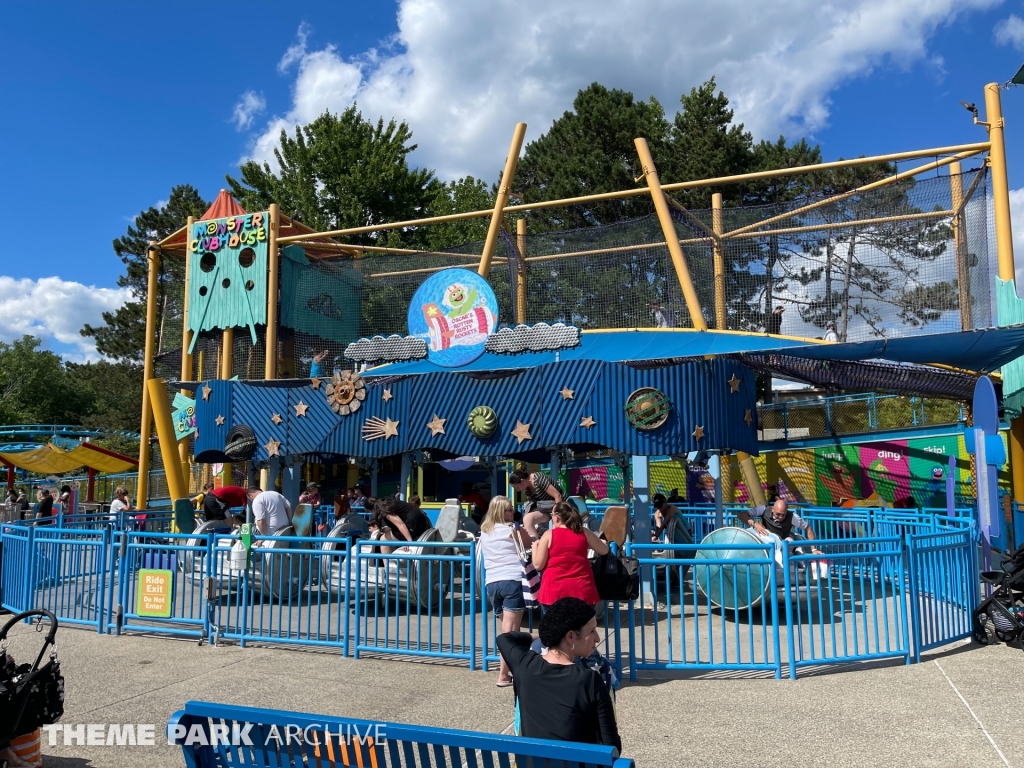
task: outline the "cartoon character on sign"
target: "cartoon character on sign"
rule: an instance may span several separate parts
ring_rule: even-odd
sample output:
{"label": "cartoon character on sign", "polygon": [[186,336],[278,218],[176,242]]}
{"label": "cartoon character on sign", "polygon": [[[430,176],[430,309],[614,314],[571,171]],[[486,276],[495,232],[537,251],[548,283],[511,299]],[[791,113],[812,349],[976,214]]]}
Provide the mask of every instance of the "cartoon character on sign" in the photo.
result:
{"label": "cartoon character on sign", "polygon": [[458,367],[474,360],[482,354],[487,337],[495,330],[498,322],[498,305],[493,292],[485,280],[477,274],[461,269],[448,269],[433,275],[419,287],[409,307],[409,334],[424,337],[428,345],[428,357],[437,364],[447,367]]}

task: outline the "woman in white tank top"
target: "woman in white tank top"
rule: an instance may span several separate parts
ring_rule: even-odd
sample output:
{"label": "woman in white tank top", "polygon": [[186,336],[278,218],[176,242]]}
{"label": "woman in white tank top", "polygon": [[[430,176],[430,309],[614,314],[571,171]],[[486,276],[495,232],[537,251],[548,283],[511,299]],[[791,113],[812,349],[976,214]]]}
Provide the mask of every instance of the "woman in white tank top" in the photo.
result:
{"label": "woman in white tank top", "polygon": [[[525,549],[529,550],[529,539],[521,529],[512,529],[514,507],[506,496],[496,496],[491,500],[486,514],[481,524],[480,546],[484,564],[486,589],[488,600],[493,607],[496,616],[500,616],[502,634],[519,630],[525,609],[525,603],[522,587],[523,568],[513,536],[518,536]],[[498,687],[509,687],[512,681],[508,666],[503,657],[500,663]]]}

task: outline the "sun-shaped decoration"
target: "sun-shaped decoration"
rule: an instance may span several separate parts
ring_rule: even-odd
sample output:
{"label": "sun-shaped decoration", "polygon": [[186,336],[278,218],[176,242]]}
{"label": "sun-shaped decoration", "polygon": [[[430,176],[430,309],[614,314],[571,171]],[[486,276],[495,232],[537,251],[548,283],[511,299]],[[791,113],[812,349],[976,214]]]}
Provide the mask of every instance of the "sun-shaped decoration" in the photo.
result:
{"label": "sun-shaped decoration", "polygon": [[344,371],[335,374],[326,388],[327,401],[333,411],[339,415],[346,416],[357,411],[366,397],[365,385],[359,374],[353,371]]}

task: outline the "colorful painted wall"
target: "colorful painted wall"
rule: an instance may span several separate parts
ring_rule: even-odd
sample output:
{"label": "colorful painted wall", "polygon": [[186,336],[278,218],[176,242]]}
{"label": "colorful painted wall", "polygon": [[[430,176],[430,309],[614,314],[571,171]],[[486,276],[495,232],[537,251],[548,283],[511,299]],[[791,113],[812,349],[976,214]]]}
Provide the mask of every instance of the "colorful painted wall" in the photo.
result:
{"label": "colorful painted wall", "polygon": [[[962,436],[952,436],[837,446],[763,454],[754,459],[763,482],[777,484],[782,498],[830,507],[847,498],[866,498],[876,492],[891,506],[911,497],[914,506],[945,507],[945,480],[950,455],[956,456],[955,488],[958,504],[972,503],[974,495],[971,489],[970,462]],[[714,482],[704,465],[665,461],[650,464],[651,491],[669,494],[675,489],[690,503],[714,502]],[[571,472],[573,491],[595,498],[618,498],[623,485],[621,470],[616,467],[594,467]],[[747,492],[737,466],[732,465],[735,503],[747,503]],[[1000,490],[1009,494],[1010,476],[1007,465],[1000,470]]]}

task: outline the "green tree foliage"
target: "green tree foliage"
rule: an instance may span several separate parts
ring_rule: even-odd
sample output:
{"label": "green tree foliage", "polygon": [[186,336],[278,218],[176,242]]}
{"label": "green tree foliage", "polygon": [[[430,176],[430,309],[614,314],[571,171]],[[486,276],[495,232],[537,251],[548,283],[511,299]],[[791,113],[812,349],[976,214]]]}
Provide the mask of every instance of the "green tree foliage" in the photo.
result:
{"label": "green tree foliage", "polygon": [[42,349],[40,339],[29,335],[9,344],[0,342],[0,424],[68,424],[106,431],[111,435],[96,443],[134,457],[138,454],[138,441],[118,434],[122,432],[138,433],[141,415],[142,370],[140,366],[119,362],[100,361],[83,364],[66,363],[54,352]]}
{"label": "green tree foliage", "polygon": [[[742,124],[733,124],[734,111],[729,108],[728,98],[720,91],[716,94],[716,82],[713,77],[680,98],[681,109],[676,115],[672,126],[665,167],[660,174],[665,181],[680,182],[745,173],[761,159],[753,156],[753,140]],[[711,194],[721,192],[727,205],[740,204],[743,187],[732,185],[720,188],[705,187],[674,192],[672,196],[688,208],[697,209],[711,208]]]}
{"label": "green tree foliage", "polygon": [[[646,137],[656,164],[665,158],[670,129],[662,106],[653,96],[646,101],[636,99],[631,93],[594,84],[578,93],[572,108],[555,121],[546,133],[528,145],[518,167],[511,192],[527,203],[610,192],[633,188],[641,171],[634,143],[636,137]],[[530,231],[573,229],[609,223],[643,215],[651,211],[649,200],[639,197],[618,201],[604,201],[566,208],[542,210],[529,215]]]}
{"label": "green tree foliage", "polygon": [[[411,143],[412,132],[405,122],[366,121],[354,105],[337,115],[326,112],[308,125],[297,127],[293,138],[282,129],[279,148],[274,152],[280,170],[275,172],[268,163],[245,162],[241,167],[241,179],[225,176],[233,194],[247,210],[264,210],[273,202],[278,203],[284,212],[320,231],[373,225],[422,217],[437,194],[438,183],[430,170],[410,168],[407,156],[417,148]],[[347,240],[351,242],[375,245],[398,245],[404,241],[398,232],[367,233]]]}
{"label": "green tree foliage", "polygon": [[[493,208],[495,200],[495,193],[489,189],[483,180],[468,176],[456,181],[437,184],[435,193],[428,206],[427,216],[431,217],[456,214]],[[431,225],[425,228],[424,244],[427,248],[435,250],[485,239],[489,223],[489,218],[476,218]]]}
{"label": "green tree foliage", "polygon": [[9,344],[0,341],[0,424],[78,424],[78,416],[89,403],[88,395],[75,386],[58,354],[40,349],[41,343],[38,338],[26,336]]}
{"label": "green tree foliage", "polygon": [[[112,312],[104,312],[102,316],[104,324],[99,326],[85,325],[80,334],[95,339],[98,352],[108,358],[133,363],[142,362],[145,344],[145,319],[148,288],[147,281],[148,268],[147,249],[150,241],[158,241],[172,234],[186,223],[188,216],[201,217],[210,206],[191,185],[186,184],[173,187],[166,204],[159,208],[150,207],[139,214],[124,236],[113,240],[114,251],[125,265],[126,271],[118,280],[118,285],[132,290],[134,298]],[[184,260],[175,258],[162,259],[161,290],[176,286],[180,295],[184,275]],[[165,302],[158,301],[158,311],[162,313]]]}

